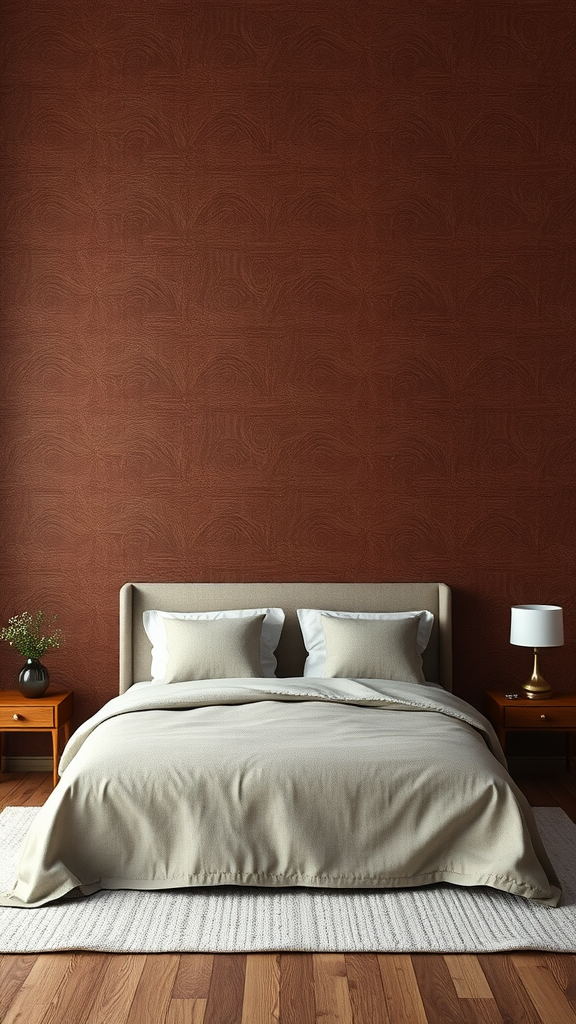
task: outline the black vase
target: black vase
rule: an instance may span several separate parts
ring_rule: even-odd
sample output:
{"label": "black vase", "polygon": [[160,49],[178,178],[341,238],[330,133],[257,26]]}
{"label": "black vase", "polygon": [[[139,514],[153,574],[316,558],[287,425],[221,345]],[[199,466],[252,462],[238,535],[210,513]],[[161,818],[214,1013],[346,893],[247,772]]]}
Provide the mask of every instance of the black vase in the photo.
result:
{"label": "black vase", "polygon": [[23,696],[30,698],[38,698],[44,695],[49,685],[49,674],[46,668],[37,659],[29,658],[19,673],[18,682],[18,687]]}

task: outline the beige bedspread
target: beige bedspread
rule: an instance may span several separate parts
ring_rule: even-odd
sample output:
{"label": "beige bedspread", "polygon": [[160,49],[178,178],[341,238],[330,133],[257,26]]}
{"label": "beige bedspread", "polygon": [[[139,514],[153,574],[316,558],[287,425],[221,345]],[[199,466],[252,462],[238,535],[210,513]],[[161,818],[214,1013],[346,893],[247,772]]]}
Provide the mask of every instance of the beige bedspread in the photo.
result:
{"label": "beige bedspread", "polygon": [[2,905],[36,907],[73,891],[89,894],[101,889],[148,889],[229,884],[259,886],[321,886],[341,888],[410,887],[445,881],[465,886],[486,885],[554,906],[561,897],[557,879],[540,840],[529,805],[509,777],[499,744],[488,722],[468,704],[439,687],[381,681],[296,678],[272,680],[222,680],[136,688],[112,700],[73,735],[60,761],[61,780],[39,813],[22,847],[14,891],[0,897]]}

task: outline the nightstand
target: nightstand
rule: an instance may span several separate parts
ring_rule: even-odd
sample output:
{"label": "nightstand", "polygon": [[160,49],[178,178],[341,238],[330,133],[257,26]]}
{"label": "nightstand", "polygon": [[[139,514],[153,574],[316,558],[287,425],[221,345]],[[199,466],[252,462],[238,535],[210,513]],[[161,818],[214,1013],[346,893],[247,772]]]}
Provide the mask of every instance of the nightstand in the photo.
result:
{"label": "nightstand", "polygon": [[539,699],[530,699],[520,695],[516,698],[508,698],[503,692],[489,691],[486,695],[485,714],[492,724],[504,750],[507,733],[517,731],[548,731],[563,732],[567,734],[566,757],[566,768],[570,771],[570,735],[576,731],[576,693],[558,694]]}
{"label": "nightstand", "polygon": [[73,695],[72,691],[48,693],[41,697],[32,699],[26,698],[18,690],[0,691],[0,767],[2,762],[2,744],[4,732],[52,732],[53,766],[53,783],[55,788],[58,781],[58,772],[57,774],[60,734],[62,730],[66,743],[70,735],[70,724],[73,713]]}

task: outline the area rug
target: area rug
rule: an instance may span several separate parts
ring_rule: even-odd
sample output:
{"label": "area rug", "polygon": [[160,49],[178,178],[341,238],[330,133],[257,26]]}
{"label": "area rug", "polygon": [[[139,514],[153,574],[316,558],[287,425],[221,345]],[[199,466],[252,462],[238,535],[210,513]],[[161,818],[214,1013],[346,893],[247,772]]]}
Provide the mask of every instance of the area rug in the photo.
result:
{"label": "area rug", "polygon": [[[119,953],[296,951],[474,953],[525,949],[576,953],[576,825],[558,808],[535,808],[538,827],[563,886],[563,902],[558,908],[541,907],[519,897],[484,888],[465,889],[447,885],[384,892],[295,889],[282,890],[231,888],[145,892],[124,891],[103,892],[37,909],[0,908],[0,953],[37,953],[68,950],[83,950]],[[38,808],[9,807],[0,814],[0,887],[11,888],[17,851]]]}

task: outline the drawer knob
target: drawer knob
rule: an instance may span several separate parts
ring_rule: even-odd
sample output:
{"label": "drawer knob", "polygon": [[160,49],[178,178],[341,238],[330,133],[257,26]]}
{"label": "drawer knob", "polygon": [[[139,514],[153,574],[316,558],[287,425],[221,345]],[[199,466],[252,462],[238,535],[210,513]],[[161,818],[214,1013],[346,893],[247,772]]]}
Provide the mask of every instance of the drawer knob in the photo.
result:
{"label": "drawer knob", "polygon": [[545,718],[546,720],[546,716],[545,714],[541,714],[540,718],[544,720]]}
{"label": "drawer knob", "polygon": [[15,713],[14,713],[12,717],[13,717],[13,720],[18,721],[22,718],[21,717],[19,714]]}

